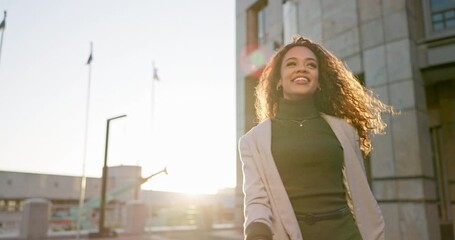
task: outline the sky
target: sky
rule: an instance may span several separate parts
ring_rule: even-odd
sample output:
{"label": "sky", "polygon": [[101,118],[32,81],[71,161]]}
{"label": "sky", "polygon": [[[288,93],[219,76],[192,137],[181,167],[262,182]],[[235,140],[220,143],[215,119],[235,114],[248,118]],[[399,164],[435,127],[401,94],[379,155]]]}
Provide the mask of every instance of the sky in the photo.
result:
{"label": "sky", "polygon": [[[100,177],[103,165],[107,119],[125,114],[128,116],[111,121],[108,156],[108,166],[141,165],[143,178],[167,167],[169,175],[159,174],[143,185],[143,189],[195,193],[213,193],[220,189],[235,186],[236,143],[235,116],[235,1],[187,0],[162,1],[154,0],[39,0],[0,0],[0,17],[5,9],[7,14],[0,59],[0,170],[76,176],[82,176],[85,162],[85,172],[88,177]],[[90,74],[87,62],[90,51],[90,42],[93,42],[93,58]],[[153,82],[153,62],[160,80]],[[86,125],[87,129],[87,153],[84,159]],[[88,98],[88,125],[86,122]]]}

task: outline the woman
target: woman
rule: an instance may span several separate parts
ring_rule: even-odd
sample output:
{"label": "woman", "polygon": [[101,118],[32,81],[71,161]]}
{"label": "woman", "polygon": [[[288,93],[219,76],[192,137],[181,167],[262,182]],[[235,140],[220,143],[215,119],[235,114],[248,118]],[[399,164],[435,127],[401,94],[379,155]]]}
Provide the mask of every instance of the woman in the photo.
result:
{"label": "woman", "polygon": [[367,181],[362,152],[367,155],[371,149],[371,140],[368,133],[382,133],[386,125],[381,118],[381,112],[393,112],[392,108],[384,104],[372,95],[372,92],[364,88],[342,62],[320,45],[300,36],[295,36],[293,42],[278,50],[265,67],[256,90],[256,110],[260,123],[246,134],[240,138],[239,147],[243,168],[244,181],[245,235],[247,240],[272,239],[283,240],[316,239],[337,239],[341,240],[354,239],[384,239],[384,221],[380,210]]}

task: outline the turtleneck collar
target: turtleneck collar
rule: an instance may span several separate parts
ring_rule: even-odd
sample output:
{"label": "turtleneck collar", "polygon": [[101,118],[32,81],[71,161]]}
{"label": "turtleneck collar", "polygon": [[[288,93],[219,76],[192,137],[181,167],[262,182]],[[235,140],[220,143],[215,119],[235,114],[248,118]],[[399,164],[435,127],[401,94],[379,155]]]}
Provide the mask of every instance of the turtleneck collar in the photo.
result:
{"label": "turtleneck collar", "polygon": [[318,117],[319,113],[315,105],[313,98],[298,100],[288,100],[284,98],[280,98],[278,110],[276,117],[282,119],[297,119],[301,120],[311,118]]}

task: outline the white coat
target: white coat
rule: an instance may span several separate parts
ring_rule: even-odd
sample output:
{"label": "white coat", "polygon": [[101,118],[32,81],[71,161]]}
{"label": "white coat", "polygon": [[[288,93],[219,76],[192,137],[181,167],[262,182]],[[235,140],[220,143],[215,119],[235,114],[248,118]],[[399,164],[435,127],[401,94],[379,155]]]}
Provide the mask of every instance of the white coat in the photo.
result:
{"label": "white coat", "polygon": [[[269,118],[256,126],[239,139],[239,148],[242,164],[244,181],[243,185],[244,197],[245,228],[253,222],[262,222],[269,226],[274,234],[274,240],[303,240],[302,235],[289,198],[280,177],[271,152],[271,122]],[[346,198],[363,240],[385,240],[383,216],[370,188],[366,177],[363,157],[360,150],[359,138],[355,128],[342,119],[325,114],[321,114],[332,129],[342,146],[344,158],[343,171],[343,180],[347,191]]]}

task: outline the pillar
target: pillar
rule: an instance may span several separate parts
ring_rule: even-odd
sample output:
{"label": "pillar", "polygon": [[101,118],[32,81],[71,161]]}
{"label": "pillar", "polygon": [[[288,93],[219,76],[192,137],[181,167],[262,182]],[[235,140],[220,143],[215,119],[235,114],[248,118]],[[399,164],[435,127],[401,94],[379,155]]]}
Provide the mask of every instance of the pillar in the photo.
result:
{"label": "pillar", "polygon": [[366,86],[374,91],[385,102],[400,110],[402,114],[395,116],[386,116],[387,127],[385,135],[381,135],[373,138],[373,150],[371,158],[372,184],[373,190],[383,212],[386,225],[386,239],[392,239],[427,240],[440,239],[439,220],[436,202],[436,183],[431,152],[431,137],[429,133],[429,126],[424,83],[419,71],[417,53],[417,44],[419,37],[417,33],[418,20],[412,12],[416,7],[418,1],[390,0],[378,1],[372,0],[358,1],[360,16],[362,52]]}
{"label": "pillar", "polygon": [[49,225],[49,214],[50,204],[48,200],[42,199],[29,199],[24,202],[22,216],[20,227],[20,238],[23,239],[33,240],[34,239],[44,239],[46,238]]}
{"label": "pillar", "polygon": [[126,232],[130,234],[140,234],[144,233],[144,231],[147,215],[148,209],[147,211],[147,206],[143,203],[139,201],[133,200],[134,201],[129,201],[126,206]]}

